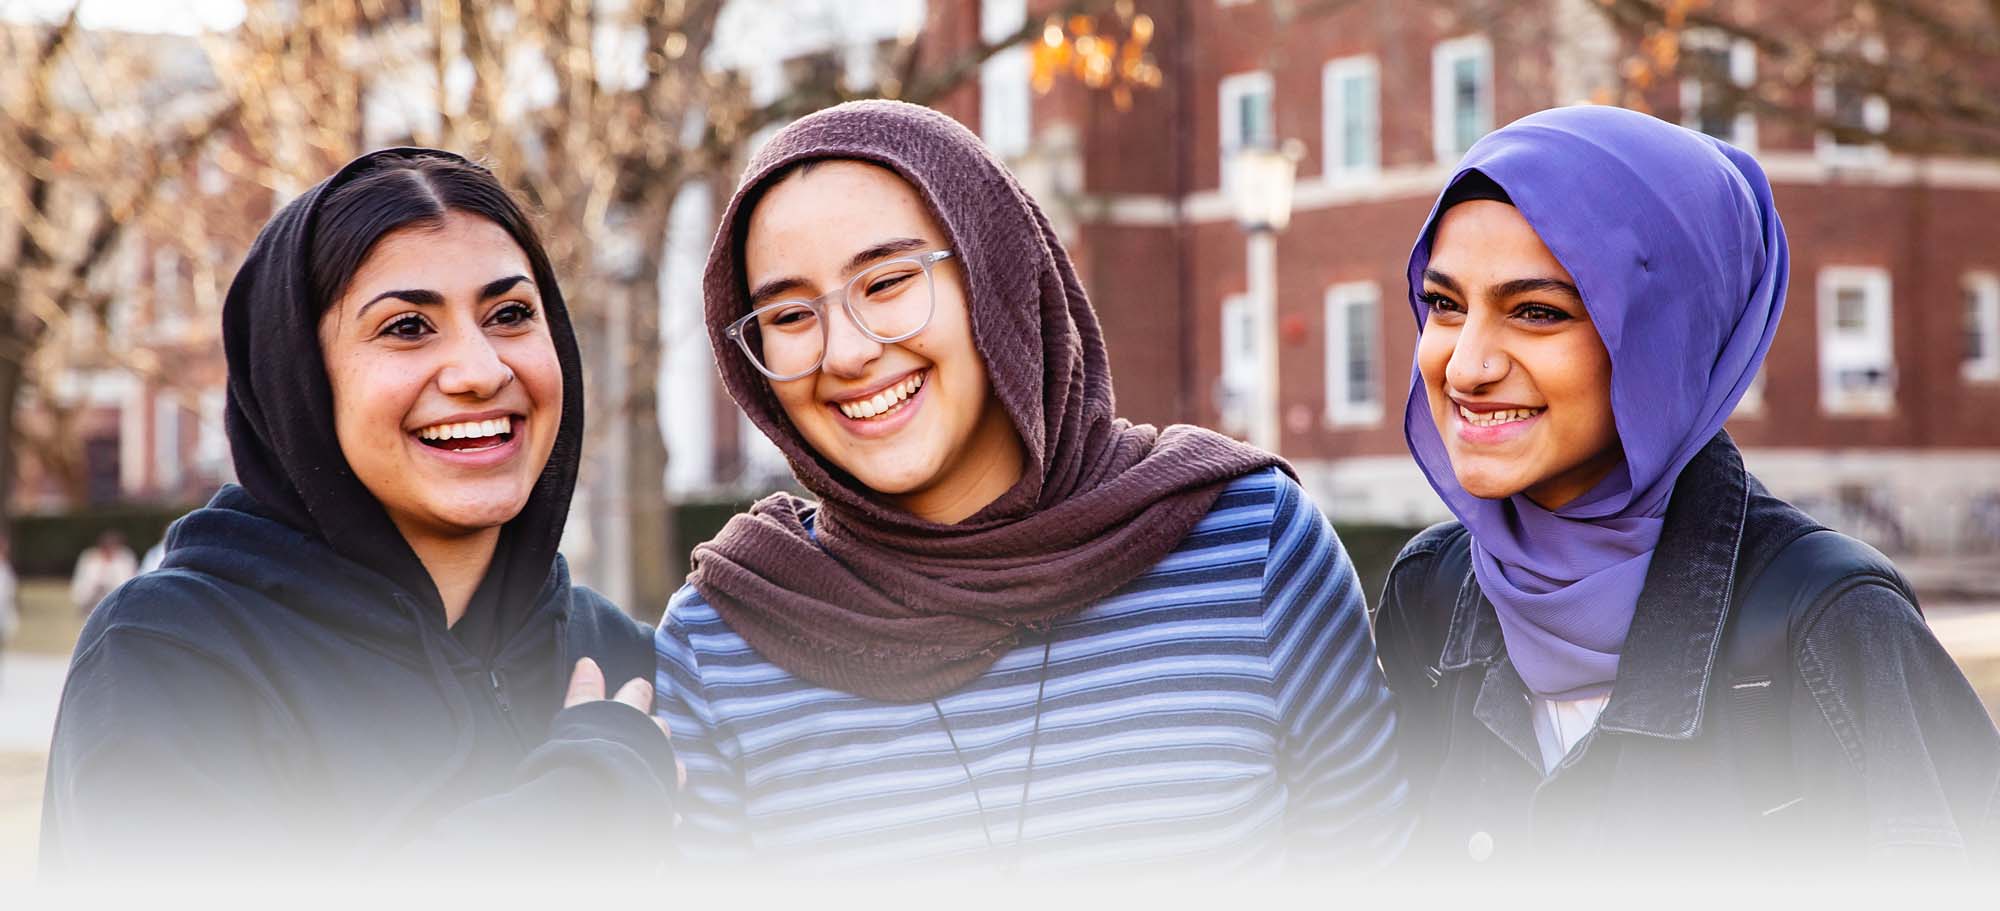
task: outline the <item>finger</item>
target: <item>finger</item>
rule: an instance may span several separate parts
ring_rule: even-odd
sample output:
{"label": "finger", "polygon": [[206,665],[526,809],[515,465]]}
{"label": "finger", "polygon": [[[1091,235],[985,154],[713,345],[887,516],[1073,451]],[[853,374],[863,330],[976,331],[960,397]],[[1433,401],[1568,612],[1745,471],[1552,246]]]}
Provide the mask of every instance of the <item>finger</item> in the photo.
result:
{"label": "finger", "polygon": [[592,659],[586,657],[578,660],[573,670],[564,702],[565,708],[592,701],[604,700],[605,685],[602,671]]}
{"label": "finger", "polygon": [[681,788],[685,788],[687,780],[687,772],[684,763],[676,758],[677,782],[677,786]]}
{"label": "finger", "polygon": [[653,688],[651,682],[641,677],[635,677],[622,686],[613,698],[618,702],[632,706],[650,715],[653,697]]}

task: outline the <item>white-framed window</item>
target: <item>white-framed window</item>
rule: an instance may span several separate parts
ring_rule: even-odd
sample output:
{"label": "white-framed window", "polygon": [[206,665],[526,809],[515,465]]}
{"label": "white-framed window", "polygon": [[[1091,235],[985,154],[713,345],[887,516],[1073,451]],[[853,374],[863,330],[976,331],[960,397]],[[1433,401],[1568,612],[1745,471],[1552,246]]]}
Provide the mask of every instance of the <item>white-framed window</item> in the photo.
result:
{"label": "white-framed window", "polygon": [[1374,282],[1353,282],[1333,285],[1325,295],[1326,349],[1325,379],[1328,422],[1335,425],[1369,425],[1380,423],[1383,413],[1379,332],[1380,318],[1380,292]]}
{"label": "white-framed window", "polygon": [[[1816,106],[1821,115],[1845,127],[1874,135],[1886,133],[1890,121],[1890,107],[1885,97],[1867,91],[1865,74],[1853,68],[1843,70],[1835,68],[1821,73],[1816,86]],[[1822,160],[1839,165],[1862,165],[1878,163],[1887,158],[1886,148],[1879,142],[1858,142],[1837,139],[1832,132],[1823,130],[1817,135],[1816,150]],[[1867,38],[1854,45],[1856,55],[1872,63],[1880,63],[1887,56],[1879,39]]]}
{"label": "white-framed window", "polygon": [[1276,136],[1273,109],[1273,81],[1270,72],[1256,71],[1229,75],[1220,80],[1218,88],[1220,108],[1220,146],[1223,184],[1228,185],[1229,163],[1237,152],[1250,148],[1275,148]]}
{"label": "white-framed window", "polygon": [[1746,100],[1755,87],[1757,60],[1755,46],[1749,39],[1730,36],[1714,29],[1693,29],[1684,34],[1680,48],[1681,72],[1680,95],[1683,126],[1703,132],[1743,149],[1754,151],[1756,144],[1756,121]]}
{"label": "white-framed window", "polygon": [[[1015,45],[997,53],[982,64],[979,79],[980,101],[980,135],[996,157],[1013,158],[1025,154],[1031,144],[1032,89],[1032,64],[1027,46]],[[1027,21],[1027,0],[983,0],[980,4],[981,34],[983,42],[996,43],[1018,32]]]}
{"label": "white-framed window", "polygon": [[1379,65],[1373,56],[1355,56],[1331,60],[1323,68],[1323,172],[1330,180],[1365,178],[1376,173],[1380,165]]}
{"label": "white-framed window", "polygon": [[1216,397],[1220,421],[1226,431],[1240,432],[1248,430],[1251,398],[1258,380],[1256,327],[1255,316],[1249,296],[1240,294],[1224,298],[1220,313],[1220,365]]}
{"label": "white-framed window", "polygon": [[1453,164],[1481,137],[1493,129],[1493,97],[1492,56],[1490,42],[1484,35],[1471,35],[1437,43],[1432,54],[1433,140],[1436,158],[1440,163]]}
{"label": "white-framed window", "polygon": [[1891,281],[1888,271],[1877,267],[1826,267],[1818,274],[1819,372],[1822,410],[1829,414],[1882,414],[1893,409],[1897,379],[1893,351]]}
{"label": "white-framed window", "polygon": [[1963,325],[1965,346],[1961,369],[1964,380],[1979,382],[2000,382],[2000,274],[1989,272],[1972,272],[1965,277],[1963,290],[1964,310]]}

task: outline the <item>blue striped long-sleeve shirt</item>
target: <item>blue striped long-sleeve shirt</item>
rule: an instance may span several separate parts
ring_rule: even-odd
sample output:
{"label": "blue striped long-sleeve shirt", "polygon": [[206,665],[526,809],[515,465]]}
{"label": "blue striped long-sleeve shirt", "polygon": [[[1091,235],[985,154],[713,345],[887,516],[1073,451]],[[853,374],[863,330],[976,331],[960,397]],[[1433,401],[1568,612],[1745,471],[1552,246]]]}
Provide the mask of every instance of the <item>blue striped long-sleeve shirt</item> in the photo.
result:
{"label": "blue striped long-sleeve shirt", "polygon": [[687,770],[678,843],[683,857],[713,861],[783,859],[787,870],[843,871],[918,860],[990,863],[1032,871],[1154,861],[1225,870],[1286,867],[1311,871],[1375,866],[1399,850],[1407,834],[1406,787],[1394,754],[1392,705],[1378,668],[1356,575],[1331,527],[1288,477],[1269,469],[1236,480],[1175,551],[1119,591],[1053,626],[1037,735],[1037,691],[1043,687],[1044,640],[1030,637],[974,681],[932,703],[884,703],[806,682],[758,655],[691,587],[677,593],[658,632],[657,703]]}

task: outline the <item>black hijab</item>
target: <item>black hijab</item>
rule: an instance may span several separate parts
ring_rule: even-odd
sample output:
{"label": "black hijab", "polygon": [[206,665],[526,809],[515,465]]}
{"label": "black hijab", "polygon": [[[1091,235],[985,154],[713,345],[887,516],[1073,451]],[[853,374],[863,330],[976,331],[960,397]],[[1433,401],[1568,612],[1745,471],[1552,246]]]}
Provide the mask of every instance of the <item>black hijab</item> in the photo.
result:
{"label": "black hijab", "polygon": [[[324,303],[315,299],[310,258],[327,199],[348,183],[376,171],[436,158],[468,169],[473,179],[456,181],[457,194],[429,193],[440,218],[449,207],[491,219],[513,236],[528,258],[562,371],[562,414],[551,456],[521,512],[503,527],[495,556],[455,634],[475,652],[491,656],[532,609],[551,573],[575,483],[584,419],[581,361],[572,326],[546,253],[520,209],[487,170],[447,151],[400,147],[362,155],[282,208],[262,229],[230,287],[223,310],[223,335],[228,371],[226,426],[239,483],[277,519],[324,540],[334,551],[382,575],[442,617],[443,601],[430,575],[382,507],[354,474],[336,439],[332,394],[317,332]],[[410,190],[421,197],[424,189],[412,181]]]}

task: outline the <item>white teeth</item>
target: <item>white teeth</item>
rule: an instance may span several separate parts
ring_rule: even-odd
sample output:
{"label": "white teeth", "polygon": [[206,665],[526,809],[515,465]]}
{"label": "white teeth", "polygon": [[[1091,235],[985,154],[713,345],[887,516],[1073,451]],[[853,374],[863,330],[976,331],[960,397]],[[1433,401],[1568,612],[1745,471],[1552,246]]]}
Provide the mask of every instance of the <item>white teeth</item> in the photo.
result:
{"label": "white teeth", "polygon": [[1494,426],[1526,420],[1540,414],[1544,409],[1540,408],[1528,409],[1509,409],[1480,414],[1461,405],[1459,409],[1461,418],[1470,425],[1483,427]]}
{"label": "white teeth", "polygon": [[923,376],[918,374],[884,390],[872,397],[858,402],[837,403],[840,411],[849,418],[857,420],[866,420],[895,410],[922,386]]}
{"label": "white teeth", "polygon": [[419,429],[416,434],[422,439],[434,441],[446,441],[456,439],[472,439],[497,436],[511,432],[511,419],[503,417],[481,421],[438,424]]}

